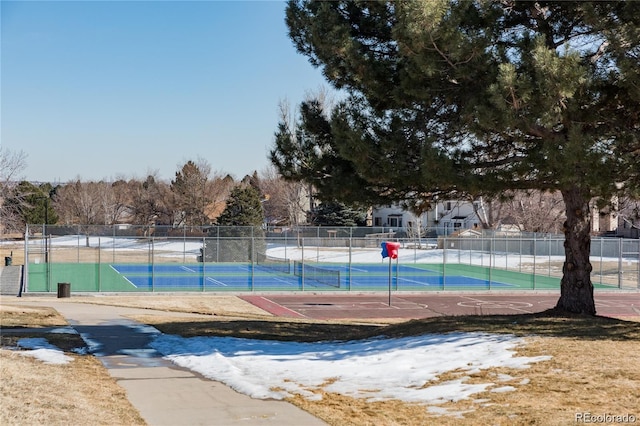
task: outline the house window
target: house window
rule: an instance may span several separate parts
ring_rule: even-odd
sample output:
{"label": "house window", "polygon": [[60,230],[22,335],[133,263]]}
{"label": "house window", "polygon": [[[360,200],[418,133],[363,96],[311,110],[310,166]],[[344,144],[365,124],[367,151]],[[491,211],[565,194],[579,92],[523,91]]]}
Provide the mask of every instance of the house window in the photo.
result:
{"label": "house window", "polygon": [[458,222],[455,222],[454,225],[454,229],[458,229],[462,227],[462,223]]}
{"label": "house window", "polygon": [[451,210],[452,206],[452,205],[450,201],[446,203],[446,210]]}
{"label": "house window", "polygon": [[389,225],[392,227],[402,227],[402,218],[390,217],[389,220]]}
{"label": "house window", "polygon": [[382,221],[381,217],[375,217],[374,220],[374,226],[382,226]]}

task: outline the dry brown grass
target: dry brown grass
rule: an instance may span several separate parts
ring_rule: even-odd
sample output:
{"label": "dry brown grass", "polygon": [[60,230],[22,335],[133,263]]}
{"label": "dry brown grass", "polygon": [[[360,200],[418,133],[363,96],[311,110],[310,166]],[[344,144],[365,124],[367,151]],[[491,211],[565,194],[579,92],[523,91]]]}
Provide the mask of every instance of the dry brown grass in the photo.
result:
{"label": "dry brown grass", "polygon": [[[77,425],[84,424],[117,425],[141,425],[146,424],[138,412],[129,402],[124,391],[109,375],[98,359],[92,356],[80,355],[70,352],[74,348],[84,347],[84,343],[79,335],[59,333],[51,334],[40,333],[36,331],[15,335],[2,332],[0,355],[0,392],[1,398],[0,425]],[[45,308],[12,306],[3,304],[0,318],[2,327],[14,327],[18,326],[35,328],[67,325],[66,321],[53,309]],[[25,337],[45,337],[51,343],[57,346],[73,359],[70,363],[61,365],[46,364],[33,358],[24,356],[18,351],[14,350],[18,339]]]}
{"label": "dry brown grass", "polygon": [[22,306],[2,305],[0,312],[0,327],[42,327],[63,326],[67,325],[66,320],[58,314],[56,310],[52,308]]}
{"label": "dry brown grass", "polygon": [[[234,296],[211,294],[199,294],[195,295],[182,293],[169,296],[158,294],[142,294],[111,296],[75,296],[68,302],[79,303],[85,303],[158,310],[169,312],[194,313],[221,317],[266,318],[272,315],[250,303]],[[65,299],[55,299],[59,302]]]}
{"label": "dry brown grass", "polygon": [[4,425],[72,425],[90,424],[111,425],[141,425],[146,424],[128,401],[124,390],[115,383],[98,360],[91,356],[68,355],[73,356],[73,361],[63,365],[50,365],[29,357],[22,356],[19,352],[1,349],[0,354],[0,391],[2,395],[2,408],[0,412],[0,423]]}

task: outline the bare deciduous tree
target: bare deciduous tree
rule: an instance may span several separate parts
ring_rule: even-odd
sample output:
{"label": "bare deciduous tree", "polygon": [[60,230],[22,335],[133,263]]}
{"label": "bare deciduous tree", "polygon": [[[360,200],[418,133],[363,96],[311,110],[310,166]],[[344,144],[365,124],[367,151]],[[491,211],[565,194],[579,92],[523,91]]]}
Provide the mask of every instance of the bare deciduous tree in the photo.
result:
{"label": "bare deciduous tree", "polygon": [[22,230],[23,224],[20,218],[16,213],[15,209],[9,209],[5,208],[5,200],[10,196],[15,197],[19,202],[21,198],[21,194],[15,194],[14,190],[22,179],[21,174],[25,168],[27,155],[23,151],[13,152],[0,146],[0,234],[7,232],[18,232]]}
{"label": "bare deciduous tree", "polygon": [[562,224],[565,218],[564,211],[564,205],[561,194],[534,190],[528,191],[507,191],[498,198],[489,200],[484,199],[478,214],[484,228],[495,229],[512,227],[524,232],[555,233],[560,233],[562,229]]}
{"label": "bare deciduous tree", "polygon": [[228,197],[236,184],[235,180],[230,175],[219,172],[214,172],[212,177],[207,182],[205,190],[206,196],[209,203],[205,208],[205,213],[208,221],[214,222],[220,214],[224,211]]}
{"label": "bare deciduous tree", "polygon": [[628,237],[640,237],[640,199],[631,197],[627,197],[619,201],[619,211],[618,213],[622,223],[619,230],[619,234],[621,233]]}
{"label": "bare deciduous tree", "polygon": [[305,184],[301,182],[285,181],[277,172],[274,167],[267,167],[261,172],[260,187],[261,192],[264,196],[263,208],[267,222],[273,224],[277,224],[298,225],[305,220],[306,215],[308,212],[308,198]]}
{"label": "bare deciduous tree", "polygon": [[82,182],[79,177],[76,180],[61,186],[58,190],[54,198],[55,206],[62,223],[68,225],[72,224],[85,225],[91,225],[104,224],[105,215],[103,209],[104,187],[109,185],[104,182]]}
{"label": "bare deciduous tree", "polygon": [[157,177],[157,171],[148,175],[144,181],[132,180],[128,182],[130,197],[129,211],[132,217],[133,223],[147,225],[153,224],[160,225],[172,225],[173,200],[173,196],[168,184],[164,182]]}

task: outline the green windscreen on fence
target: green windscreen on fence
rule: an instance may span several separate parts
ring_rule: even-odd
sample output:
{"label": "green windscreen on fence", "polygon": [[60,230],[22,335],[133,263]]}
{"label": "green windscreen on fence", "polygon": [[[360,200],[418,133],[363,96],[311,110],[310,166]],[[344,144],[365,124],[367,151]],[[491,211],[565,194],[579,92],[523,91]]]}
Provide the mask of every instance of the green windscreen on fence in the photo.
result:
{"label": "green windscreen on fence", "polygon": [[[148,235],[148,229],[136,234],[118,235],[123,231],[113,228],[99,228],[101,234],[91,234],[89,227],[79,229],[85,234],[64,234],[65,229],[48,228],[52,235],[30,236],[25,242],[25,276],[26,292],[56,292],[58,283],[71,283],[72,291],[99,292],[226,291],[386,291],[390,288],[399,291],[559,290],[564,260],[562,238],[491,237],[487,238],[448,237],[392,239],[400,243],[399,258],[390,263],[382,258],[380,244],[389,238],[388,234],[373,234],[354,238],[355,230],[308,229],[303,232],[270,233],[257,229],[219,230],[213,227],[199,236],[179,235]],[[592,281],[596,289],[640,289],[640,240],[594,238],[591,245]],[[358,229],[361,234],[372,230]]]}

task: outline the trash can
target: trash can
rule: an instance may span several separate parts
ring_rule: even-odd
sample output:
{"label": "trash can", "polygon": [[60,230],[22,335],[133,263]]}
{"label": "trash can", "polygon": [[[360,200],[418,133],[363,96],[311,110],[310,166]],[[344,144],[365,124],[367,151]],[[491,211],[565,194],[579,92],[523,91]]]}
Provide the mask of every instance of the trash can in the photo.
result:
{"label": "trash can", "polygon": [[71,284],[69,283],[58,283],[58,288],[57,297],[60,298],[69,298],[70,296],[70,288]]}
{"label": "trash can", "polygon": [[4,258],[5,260],[5,266],[11,266],[12,264],[12,257],[8,256],[10,257],[6,257]]}

